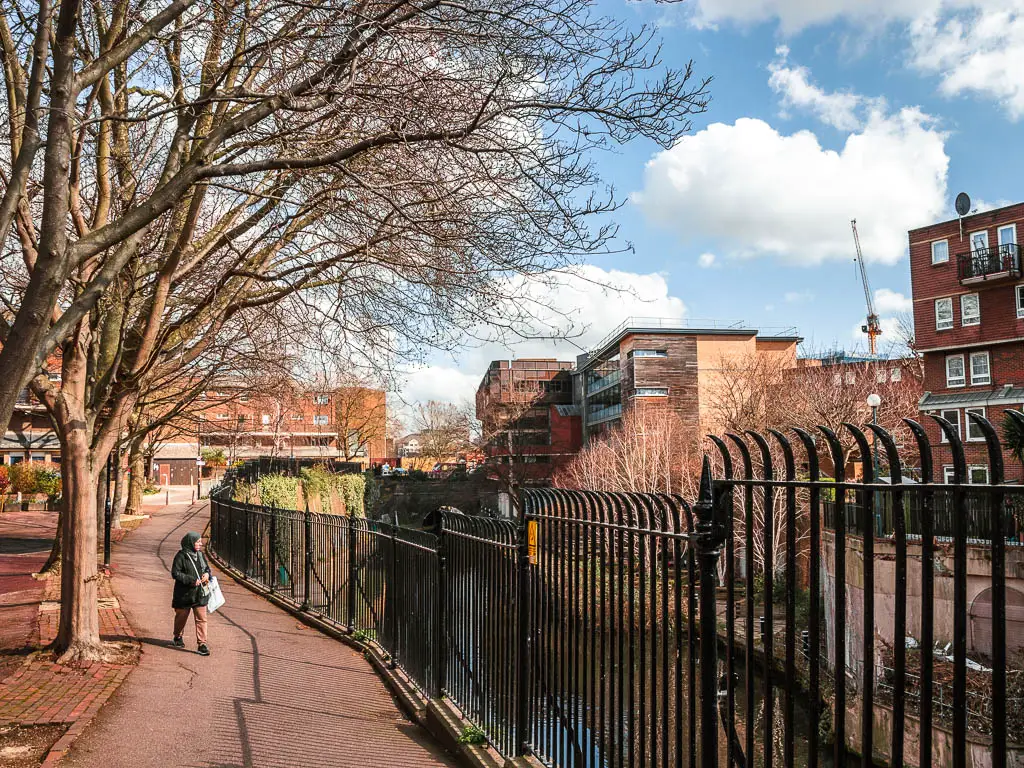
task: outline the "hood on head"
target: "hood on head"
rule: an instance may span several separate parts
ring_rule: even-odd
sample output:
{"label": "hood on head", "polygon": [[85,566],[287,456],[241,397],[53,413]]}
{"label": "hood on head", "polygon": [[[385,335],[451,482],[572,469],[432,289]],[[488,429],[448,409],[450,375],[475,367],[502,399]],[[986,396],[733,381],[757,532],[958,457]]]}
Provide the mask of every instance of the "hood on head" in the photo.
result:
{"label": "hood on head", "polygon": [[201,537],[200,533],[192,532],[188,532],[181,541],[181,549],[191,552],[195,551],[195,544]]}

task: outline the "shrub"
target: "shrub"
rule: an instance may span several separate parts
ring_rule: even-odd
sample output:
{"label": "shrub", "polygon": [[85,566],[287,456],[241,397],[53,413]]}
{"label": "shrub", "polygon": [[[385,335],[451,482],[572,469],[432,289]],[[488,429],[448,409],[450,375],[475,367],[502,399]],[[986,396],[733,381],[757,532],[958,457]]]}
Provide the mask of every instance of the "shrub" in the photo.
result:
{"label": "shrub", "polygon": [[62,492],[62,482],[60,472],[54,469],[36,468],[36,493],[45,494],[51,501],[60,497]]}
{"label": "shrub", "polygon": [[203,448],[201,454],[202,458],[209,467],[224,467],[227,463],[226,457],[223,449]]}
{"label": "shrub", "polygon": [[27,495],[37,493],[36,470],[29,462],[22,462],[20,463],[11,465],[9,469],[10,489],[11,493],[19,493]]}
{"label": "shrub", "polygon": [[7,493],[10,487],[10,479],[8,467],[5,465],[0,465],[0,495],[3,495]]}
{"label": "shrub", "polygon": [[258,484],[259,497],[263,505],[276,507],[282,509],[295,510],[297,506],[298,478],[289,477],[279,474],[271,474],[260,477]]}
{"label": "shrub", "polygon": [[429,476],[427,472],[419,469],[414,469],[409,472],[409,477],[414,480],[427,480]]}
{"label": "shrub", "polygon": [[303,488],[306,498],[319,498],[321,511],[326,512],[330,511],[331,490],[335,487],[334,477],[320,464],[313,467],[300,469],[300,474]]}
{"label": "shrub", "polygon": [[364,503],[366,484],[364,476],[355,474],[348,474],[336,476],[336,481],[346,508],[347,513],[355,517],[365,517]]}
{"label": "shrub", "polygon": [[380,498],[380,484],[371,471],[367,471],[363,475],[365,489],[363,496],[363,505],[364,515],[369,511],[375,510]]}

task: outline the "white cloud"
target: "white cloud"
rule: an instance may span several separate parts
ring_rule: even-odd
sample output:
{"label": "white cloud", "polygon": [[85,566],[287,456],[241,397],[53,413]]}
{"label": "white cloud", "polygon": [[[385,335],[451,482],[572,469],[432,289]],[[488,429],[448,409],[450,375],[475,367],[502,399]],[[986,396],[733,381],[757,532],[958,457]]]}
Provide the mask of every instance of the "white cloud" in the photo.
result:
{"label": "white cloud", "polygon": [[[895,25],[909,37],[908,62],[923,73],[938,76],[940,92],[948,96],[972,94],[995,100],[1003,105],[1012,120],[1024,118],[1024,56],[1024,0],[696,0],[689,20],[697,27],[712,27],[722,24],[751,25],[776,21],[784,35],[791,35],[807,27],[842,21],[861,29],[880,30]],[[778,79],[793,77],[795,93],[814,100],[816,94],[799,81],[800,72],[783,72]],[[833,95],[832,114],[844,117],[849,116],[837,95]]]}
{"label": "white cloud", "polygon": [[671,295],[664,275],[656,273],[641,274],[586,265],[567,273],[550,274],[526,287],[527,292],[533,300],[532,310],[536,318],[532,332],[538,336],[566,335],[567,339],[533,338],[511,343],[483,343],[463,350],[456,359],[436,359],[428,364],[405,372],[405,384],[400,394],[407,403],[435,400],[460,404],[471,400],[491,360],[532,357],[546,357],[574,361],[578,354],[597,345],[603,337],[629,316],[681,318],[687,314],[686,306],[680,298]]}
{"label": "white cloud", "polygon": [[716,266],[716,256],[712,253],[702,253],[698,259],[699,266],[703,268],[710,268]]}
{"label": "white cloud", "polygon": [[790,303],[805,303],[813,300],[814,295],[811,291],[796,292],[794,291],[785,293],[784,298],[785,302]]}
{"label": "white cloud", "polygon": [[945,135],[917,108],[905,108],[890,116],[872,109],[861,131],[850,134],[840,152],[823,148],[814,134],[805,130],[786,136],[761,120],[744,118],[731,125],[716,123],[695,134],[686,136],[670,149],[658,153],[647,164],[643,189],[631,198],[650,219],[685,238],[712,238],[727,256],[747,258],[769,256],[794,264],[813,265],[829,260],[852,259],[854,252],[849,220],[856,218],[866,260],[893,265],[905,255],[907,230],[936,220],[947,207],[946,182],[949,159],[945,151]]}
{"label": "white cloud", "polygon": [[785,46],[779,46],[776,50],[777,57],[769,66],[770,76],[769,85],[777,93],[781,95],[783,107],[803,109],[812,112],[823,122],[838,129],[851,131],[862,127],[864,119],[857,113],[870,102],[880,106],[880,100],[869,100],[858,94],[850,92],[827,92],[811,82],[810,73],[807,67],[792,65],[788,63],[789,49]]}
{"label": "white cloud", "polygon": [[891,314],[899,312],[908,312],[912,310],[912,300],[901,293],[886,288],[882,288],[874,291],[874,300],[876,311],[880,314]]}
{"label": "white cloud", "polygon": [[424,402],[431,400],[460,404],[471,401],[474,397],[484,371],[464,372],[456,368],[439,365],[431,365],[410,370],[405,377],[405,385],[402,391],[403,398],[410,403]]}
{"label": "white cloud", "polygon": [[947,14],[929,13],[916,18],[909,27],[912,46],[911,62],[921,71],[940,76],[940,91],[947,96],[975,94],[994,99],[1003,105],[1011,119],[1018,120],[1024,116],[1024,51],[1024,3],[1019,0],[1006,0],[997,6],[988,2],[977,3],[975,7]]}
{"label": "white cloud", "polygon": [[777,20],[783,31],[790,34],[810,26],[826,23],[841,19],[861,23],[875,24],[897,19],[908,19],[933,9],[939,5],[942,0],[696,0],[693,23],[700,27],[713,26],[723,23],[748,25]]}

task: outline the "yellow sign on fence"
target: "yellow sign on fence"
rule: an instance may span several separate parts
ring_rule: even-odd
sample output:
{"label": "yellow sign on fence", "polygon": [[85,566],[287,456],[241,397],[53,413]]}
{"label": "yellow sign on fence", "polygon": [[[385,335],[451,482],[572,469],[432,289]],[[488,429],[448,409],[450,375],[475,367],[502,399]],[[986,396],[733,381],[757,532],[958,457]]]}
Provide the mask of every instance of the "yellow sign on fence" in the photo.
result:
{"label": "yellow sign on fence", "polygon": [[529,561],[532,565],[537,563],[538,547],[538,525],[537,521],[527,521],[527,540]]}

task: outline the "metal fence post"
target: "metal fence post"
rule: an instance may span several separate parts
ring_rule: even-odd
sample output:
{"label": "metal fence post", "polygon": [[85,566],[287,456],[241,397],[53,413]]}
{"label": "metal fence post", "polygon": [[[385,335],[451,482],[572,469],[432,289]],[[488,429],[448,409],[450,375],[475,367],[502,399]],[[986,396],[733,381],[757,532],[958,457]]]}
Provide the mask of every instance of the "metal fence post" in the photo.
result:
{"label": "metal fence post", "polygon": [[312,519],[307,500],[305,505],[304,520],[304,561],[303,584],[303,600],[299,610],[309,611],[311,607],[310,596],[310,592],[313,580],[312,572],[313,568],[312,527]]}
{"label": "metal fence post", "polygon": [[348,627],[354,631],[356,622],[355,614],[356,608],[355,562],[356,556],[356,528],[354,515],[348,514],[348,544],[347,548],[348,554],[346,591]]}
{"label": "metal fence post", "polygon": [[269,582],[268,587],[272,595],[275,591],[277,562],[277,516],[276,507],[272,504],[270,508],[269,555]]}
{"label": "metal fence post", "polygon": [[517,548],[517,596],[516,619],[517,641],[515,678],[516,718],[515,756],[526,755],[529,751],[529,698],[528,694],[530,661],[530,628],[528,603],[530,594],[530,552],[527,522],[520,503]]}
{"label": "metal fence post", "polygon": [[434,633],[435,671],[436,675],[434,697],[439,699],[444,689],[447,671],[446,667],[448,651],[447,647],[446,618],[447,610],[446,606],[448,585],[447,584],[446,541],[443,519],[438,528],[437,559],[437,569],[438,579],[437,583]]}
{"label": "metal fence post", "polygon": [[694,508],[697,517],[695,543],[699,572],[700,596],[699,600],[700,640],[699,650],[700,662],[700,765],[704,768],[717,768],[718,762],[717,684],[717,646],[716,571],[721,548],[725,538],[724,527],[716,520],[714,495],[709,458],[704,456],[698,501]]}

